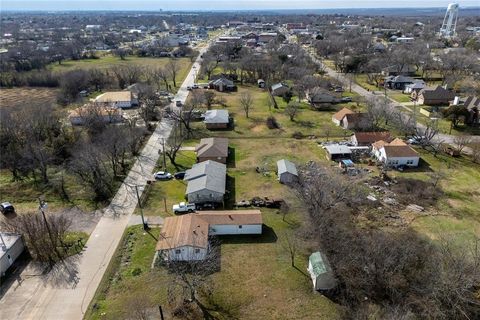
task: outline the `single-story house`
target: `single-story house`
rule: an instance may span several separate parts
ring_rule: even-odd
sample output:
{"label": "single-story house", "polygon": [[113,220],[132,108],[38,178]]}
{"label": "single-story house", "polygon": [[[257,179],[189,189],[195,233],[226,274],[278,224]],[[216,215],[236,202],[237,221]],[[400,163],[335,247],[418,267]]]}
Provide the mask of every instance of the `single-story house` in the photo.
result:
{"label": "single-story house", "polygon": [[342,121],[346,114],[351,114],[355,113],[355,112],[345,107],[343,108],[332,116],[332,120],[336,125],[341,126],[342,126]]}
{"label": "single-story house", "polygon": [[311,105],[322,104],[331,104],[340,103],[341,99],[338,97],[330,93],[324,89],[319,87],[315,87],[307,92],[306,97],[309,102]]}
{"label": "single-story house", "polygon": [[310,255],[309,260],[308,271],[312,279],[314,290],[328,290],[333,289],[336,285],[336,281],[334,276],[333,271],[328,262],[325,255],[319,252],[315,252]]}
{"label": "single-story house", "polygon": [[397,75],[399,76],[390,76],[384,79],[384,86],[390,89],[400,90],[404,90],[407,85],[415,83],[413,78],[401,75]]}
{"label": "single-story house", "polygon": [[195,149],[197,156],[197,162],[203,162],[209,160],[219,162],[224,164],[227,162],[228,154],[228,138],[217,138],[214,137],[210,138],[205,138],[201,139],[199,144],[197,145]]}
{"label": "single-story house", "polygon": [[237,88],[233,81],[226,78],[222,77],[215,80],[210,81],[209,83],[209,87],[210,89],[214,89],[220,92],[228,92],[235,91]]}
{"label": "single-story house", "polygon": [[277,33],[271,32],[267,33],[260,33],[258,37],[258,42],[265,43],[267,43],[273,40],[278,36]]}
{"label": "single-story house", "polygon": [[351,157],[352,152],[348,146],[336,144],[332,144],[334,145],[328,145],[324,147],[327,153],[327,159],[331,160],[335,160],[350,159]]}
{"label": "single-story house", "polygon": [[397,138],[390,143],[382,140],[376,142],[372,144],[372,153],[377,160],[383,163],[388,166],[393,167],[397,167],[403,165],[411,167],[417,167],[420,159],[419,154],[402,140]]}
{"label": "single-story house", "polygon": [[469,113],[469,118],[465,119],[465,123],[468,125],[479,125],[480,123],[480,98],[479,98],[475,96],[470,96],[465,98],[457,99],[455,100],[458,100],[457,104],[462,105],[466,108]]}
{"label": "single-story house", "polygon": [[100,95],[95,98],[95,103],[100,104],[106,104],[118,108],[130,108],[135,105],[135,102],[131,91],[125,90],[127,91],[106,92]]}
{"label": "single-story house", "polygon": [[291,89],[285,84],[283,83],[278,83],[271,86],[271,91],[272,95],[277,96],[282,96]]}
{"label": "single-story house", "polygon": [[108,124],[113,123],[119,123],[124,121],[121,109],[114,107],[107,106],[103,105],[86,105],[75,109],[69,112],[69,120],[72,125],[80,125],[80,126],[96,122],[100,122]]}
{"label": "single-story house", "polygon": [[197,204],[208,203],[223,203],[223,199],[225,194],[226,182],[226,165],[215,161],[208,160],[193,165],[192,168],[186,171],[184,179],[187,183],[186,195],[188,202]]}
{"label": "single-story house", "polygon": [[416,80],[411,84],[409,84],[405,86],[405,93],[409,93],[410,94],[414,92],[414,91],[418,92],[419,91],[426,87],[426,85],[424,81],[422,80]]}
{"label": "single-story house", "polygon": [[287,160],[283,159],[277,161],[277,172],[278,180],[282,183],[286,184],[294,182],[298,179],[298,173],[295,164]]}
{"label": "single-story house", "polygon": [[196,261],[205,259],[207,255],[209,247],[208,236],[209,226],[207,222],[194,214],[188,214],[172,217],[166,217],[156,247],[156,259],[160,258],[169,261]]}
{"label": "single-story house", "polygon": [[411,97],[416,100],[419,104],[428,105],[448,105],[450,101],[454,99],[455,95],[453,91],[446,89],[441,86],[437,86],[433,88],[429,87],[426,87],[417,92],[412,92]]}
{"label": "single-story house", "polygon": [[20,234],[8,232],[0,232],[1,243],[0,246],[0,276],[3,276],[5,273],[16,260],[24,251],[24,244],[22,236]]}
{"label": "single-story house", "polygon": [[204,118],[204,123],[206,124],[206,128],[210,130],[213,129],[223,129],[228,128],[229,122],[229,115],[228,110],[220,109],[214,109],[212,110],[207,110],[203,116]]}
{"label": "single-story house", "polygon": [[219,235],[261,234],[263,222],[260,210],[234,210],[230,211],[204,211],[178,216],[165,218],[160,236],[156,246],[155,262],[160,259],[164,261],[196,261],[206,259],[210,250],[209,241],[209,236]]}
{"label": "single-story house", "polygon": [[367,129],[371,127],[371,120],[369,117],[368,113],[347,113],[342,120],[342,127],[347,130],[363,130]]}
{"label": "single-story house", "polygon": [[226,235],[249,234],[262,234],[262,226],[263,222],[260,210],[256,209],[252,210],[240,210],[218,211],[198,211],[195,215],[206,221],[209,225],[209,235]]}
{"label": "single-story house", "polygon": [[393,140],[390,133],[391,132],[385,131],[381,132],[357,132],[352,135],[351,139],[352,143],[356,146],[371,146],[371,144],[377,141],[381,140],[385,141],[389,141]]}

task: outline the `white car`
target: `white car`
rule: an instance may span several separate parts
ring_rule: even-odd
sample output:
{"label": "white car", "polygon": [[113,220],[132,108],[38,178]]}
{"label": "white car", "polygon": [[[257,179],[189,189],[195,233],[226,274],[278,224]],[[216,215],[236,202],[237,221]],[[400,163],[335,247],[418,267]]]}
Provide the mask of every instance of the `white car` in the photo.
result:
{"label": "white car", "polygon": [[154,174],[154,178],[157,180],[169,180],[173,179],[173,175],[167,172],[163,171],[159,171]]}
{"label": "white car", "polygon": [[194,203],[189,203],[181,202],[178,204],[173,205],[173,211],[175,214],[180,213],[186,213],[186,212],[190,213],[195,212],[196,208],[196,207]]}

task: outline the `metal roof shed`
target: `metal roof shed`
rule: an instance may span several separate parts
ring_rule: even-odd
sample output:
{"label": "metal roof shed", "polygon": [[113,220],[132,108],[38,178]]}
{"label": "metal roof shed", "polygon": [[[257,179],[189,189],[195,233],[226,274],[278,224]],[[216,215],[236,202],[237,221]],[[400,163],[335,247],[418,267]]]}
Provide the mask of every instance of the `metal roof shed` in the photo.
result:
{"label": "metal roof shed", "polygon": [[295,181],[298,177],[298,173],[295,164],[287,160],[283,159],[277,161],[277,170],[278,180],[282,183],[291,183]]}
{"label": "metal roof shed", "polygon": [[336,281],[332,270],[325,256],[318,251],[311,254],[309,258],[309,265],[307,269],[311,276],[313,284],[315,290],[328,290],[333,289],[336,285]]}

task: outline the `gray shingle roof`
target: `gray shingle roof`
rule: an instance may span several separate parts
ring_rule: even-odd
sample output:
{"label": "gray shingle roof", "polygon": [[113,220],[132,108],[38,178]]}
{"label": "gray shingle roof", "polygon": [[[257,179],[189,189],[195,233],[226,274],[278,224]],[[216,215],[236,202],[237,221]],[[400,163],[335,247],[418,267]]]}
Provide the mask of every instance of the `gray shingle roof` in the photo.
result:
{"label": "gray shingle roof", "polygon": [[278,175],[280,175],[287,172],[292,174],[296,176],[298,176],[297,170],[295,164],[287,160],[283,159],[277,161],[278,173]]}
{"label": "gray shingle roof", "polygon": [[215,109],[213,110],[209,110],[205,112],[204,117],[204,122],[207,123],[228,123],[229,121],[229,114],[227,110]]}
{"label": "gray shingle roof", "polygon": [[226,175],[226,165],[213,161],[208,160],[194,165],[191,169],[187,170],[185,175],[184,180],[188,182],[186,194],[188,194],[202,190],[206,189],[212,191],[221,193],[225,193]]}

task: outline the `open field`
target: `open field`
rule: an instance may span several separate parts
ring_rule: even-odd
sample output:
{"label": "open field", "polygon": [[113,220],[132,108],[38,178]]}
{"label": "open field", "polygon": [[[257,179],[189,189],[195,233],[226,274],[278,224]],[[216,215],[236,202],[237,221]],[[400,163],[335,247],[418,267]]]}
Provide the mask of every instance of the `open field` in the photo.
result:
{"label": "open field", "polygon": [[[346,106],[355,110],[362,110],[354,103],[348,103],[335,105],[331,110],[319,111],[314,110],[305,102],[300,103],[300,112],[293,122],[289,118],[285,113],[286,102],[281,98],[276,97],[276,99],[279,109],[269,108],[268,103],[269,98],[267,92],[254,86],[240,86],[237,92],[227,93],[215,92],[215,95],[225,101],[225,106],[215,105],[211,108],[224,108],[228,109],[230,116],[234,118],[234,130],[222,132],[222,136],[233,138],[248,138],[279,137],[290,138],[294,133],[298,132],[304,135],[315,136],[322,136],[339,137],[348,136],[352,133],[335,125],[331,120],[332,115],[343,107]],[[254,102],[249,113],[249,118],[246,118],[245,113],[239,101],[241,95],[246,92],[250,93]],[[205,129],[203,123],[194,123],[193,127],[199,131],[197,135],[218,135],[220,131],[209,132]],[[266,121],[269,116],[274,116],[280,127],[279,129],[269,129],[266,124]],[[297,99],[293,96],[292,101]]]}
{"label": "open field", "polygon": [[32,88],[26,87],[22,88],[0,88],[0,108],[23,106],[24,105],[31,104],[33,100],[37,104],[55,104],[56,102],[58,89],[54,88]]}

